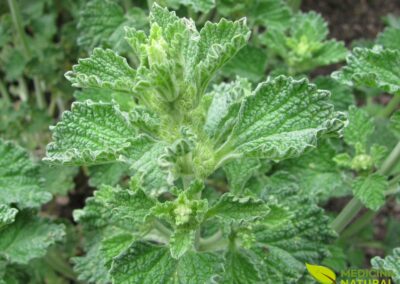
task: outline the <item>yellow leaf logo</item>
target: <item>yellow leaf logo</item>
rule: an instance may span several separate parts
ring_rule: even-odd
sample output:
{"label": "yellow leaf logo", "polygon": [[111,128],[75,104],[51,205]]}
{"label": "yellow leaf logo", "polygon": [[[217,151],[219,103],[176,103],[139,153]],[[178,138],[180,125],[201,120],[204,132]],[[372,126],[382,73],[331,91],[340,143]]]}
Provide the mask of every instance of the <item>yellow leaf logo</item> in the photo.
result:
{"label": "yellow leaf logo", "polygon": [[309,273],[318,283],[325,284],[335,284],[336,282],[336,274],[330,269],[326,267],[317,265],[313,265],[306,263],[306,267]]}

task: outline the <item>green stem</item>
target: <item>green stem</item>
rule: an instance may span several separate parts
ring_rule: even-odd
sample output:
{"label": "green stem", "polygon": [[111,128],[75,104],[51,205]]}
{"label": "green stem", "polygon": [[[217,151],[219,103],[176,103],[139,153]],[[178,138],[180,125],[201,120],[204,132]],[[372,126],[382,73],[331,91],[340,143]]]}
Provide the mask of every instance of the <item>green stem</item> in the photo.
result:
{"label": "green stem", "polygon": [[26,102],[28,99],[28,89],[25,81],[23,77],[20,77],[18,80],[18,94],[20,98],[23,102]]}
{"label": "green stem", "polygon": [[4,84],[2,80],[0,80],[0,93],[1,93],[3,98],[7,104],[10,104],[11,102],[11,98],[9,93],[7,89],[5,84]]}
{"label": "green stem", "polygon": [[46,263],[52,268],[59,273],[65,277],[71,280],[76,281],[76,276],[70,265],[54,251],[50,251],[46,256],[45,259]]}
{"label": "green stem", "polygon": [[50,102],[48,108],[48,115],[51,117],[53,117],[55,112],[56,106],[56,98],[53,96],[50,97]]}
{"label": "green stem", "polygon": [[26,35],[22,25],[22,19],[20,11],[18,6],[16,2],[16,0],[8,0],[8,3],[14,25],[19,38],[22,44],[23,49],[26,59],[29,59],[31,55],[30,49],[26,39]]}
{"label": "green stem", "polygon": [[199,15],[199,17],[196,23],[198,23],[196,24],[200,26],[202,25],[209,19],[211,12],[207,12],[209,13],[202,13],[200,17]]}
{"label": "green stem", "polygon": [[383,163],[378,173],[382,175],[388,175],[396,165],[400,159],[400,142],[398,142],[394,149],[392,151],[387,158]]}
{"label": "green stem", "polygon": [[[371,223],[374,218],[378,213],[378,211],[376,211],[368,210],[363,216],[358,219],[352,224],[341,234],[341,238],[345,239],[350,237],[354,235],[360,231],[366,226]],[[386,197],[394,194],[398,194],[400,192],[398,184],[400,180],[400,174],[390,180],[389,184],[389,188],[386,192],[385,190],[385,195]]]}
{"label": "green stem", "polygon": [[[332,223],[331,226],[337,233],[341,233],[346,227],[355,217],[360,211],[363,207],[363,205],[357,198],[353,197],[352,199],[342,210]],[[393,168],[397,163],[400,159],[400,141],[398,143],[383,163],[381,167],[377,172],[382,175],[386,175],[390,173]]]}
{"label": "green stem", "polygon": [[36,76],[33,78],[35,94],[37,107],[40,109],[44,109],[46,105],[40,82],[40,81]]}
{"label": "green stem", "polygon": [[363,204],[357,199],[353,197],[348,204],[344,207],[340,213],[334,220],[331,225],[334,230],[338,233],[342,232],[345,227],[347,226],[363,207]]}
{"label": "green stem", "polygon": [[382,111],[381,114],[382,117],[388,117],[395,111],[398,106],[400,102],[400,95],[395,95],[386,106]]}
{"label": "green stem", "polygon": [[354,235],[364,228],[366,225],[370,224],[376,213],[374,211],[370,210],[364,214],[364,215],[357,219],[357,221],[355,222],[345,230],[343,232],[340,237],[342,238],[340,239],[345,239],[350,237]]}

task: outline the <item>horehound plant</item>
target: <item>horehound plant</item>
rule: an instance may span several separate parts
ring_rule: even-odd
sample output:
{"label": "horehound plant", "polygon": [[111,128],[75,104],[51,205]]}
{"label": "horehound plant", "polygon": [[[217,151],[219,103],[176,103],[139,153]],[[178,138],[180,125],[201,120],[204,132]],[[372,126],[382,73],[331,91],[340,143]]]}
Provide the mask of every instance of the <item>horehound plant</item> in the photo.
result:
{"label": "horehound plant", "polygon": [[[64,113],[60,122],[52,128],[53,142],[48,145],[46,161],[59,164],[88,166],[126,164],[133,173],[129,182],[121,186],[102,185],[87,202],[85,208],[74,212],[74,218],[84,229],[86,256],[74,258],[75,268],[82,280],[99,283],[204,283],[212,281],[223,283],[286,283],[299,281],[305,270],[304,262],[320,261],[328,253],[327,246],[336,235],[329,225],[329,219],[310,196],[299,195],[294,187],[280,183],[279,178],[271,179],[269,184],[264,184],[262,179],[255,181],[251,189],[244,186],[254,172],[273,163],[292,157],[297,157],[314,148],[323,136],[336,136],[347,122],[344,114],[335,111],[329,100],[329,92],[319,90],[305,79],[298,80],[284,76],[269,78],[253,88],[247,80],[239,78],[233,82],[210,86],[216,72],[245,45],[250,35],[245,19],[234,22],[222,19],[217,23],[207,22],[199,32],[191,19],[179,18],[173,13],[155,4],[150,14],[150,34],[126,27],[125,39],[130,46],[129,60],[108,49],[95,48],[89,58],[81,59],[65,77],[89,96],[89,100],[73,103],[71,110]],[[223,170],[228,178],[229,188],[212,186],[213,180]]]}

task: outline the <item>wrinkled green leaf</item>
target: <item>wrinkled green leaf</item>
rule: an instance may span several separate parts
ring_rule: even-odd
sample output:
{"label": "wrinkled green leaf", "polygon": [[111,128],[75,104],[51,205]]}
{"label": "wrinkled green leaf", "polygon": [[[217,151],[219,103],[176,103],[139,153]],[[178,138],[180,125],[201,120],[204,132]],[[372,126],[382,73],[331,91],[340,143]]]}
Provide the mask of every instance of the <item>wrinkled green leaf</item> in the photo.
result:
{"label": "wrinkled green leaf", "polygon": [[86,253],[86,255],[78,257],[73,258],[72,261],[74,264],[74,270],[78,275],[78,280],[84,281],[90,283],[95,283],[104,284],[109,283],[108,271],[106,267],[106,261],[103,256],[100,250],[100,245],[97,245],[90,248]]}
{"label": "wrinkled green leaf", "polygon": [[241,193],[244,188],[247,181],[257,172],[261,165],[260,161],[256,158],[247,158],[245,157],[240,159],[230,162],[223,167],[224,171],[225,171],[229,186],[230,186],[230,191],[234,193]]}
{"label": "wrinkled green leaf", "polygon": [[380,175],[375,173],[366,177],[359,177],[354,181],[352,186],[354,194],[366,207],[372,210],[377,211],[385,202],[385,195],[384,193],[388,186],[388,183],[385,176]]}
{"label": "wrinkled green leaf", "polygon": [[173,259],[169,254],[169,250],[165,247],[152,245],[142,242],[136,242],[123,254],[117,257],[113,264],[111,275],[114,282],[121,283],[141,283],[146,284],[155,283],[191,283],[200,284],[209,282],[213,276],[217,274],[219,267],[220,269],[219,257],[211,253],[201,253],[191,252],[186,254],[178,260]]}
{"label": "wrinkled green leaf", "polygon": [[319,263],[323,257],[328,255],[327,245],[336,235],[330,227],[329,219],[324,213],[322,209],[316,206],[314,202],[307,197],[297,196],[295,191],[281,188],[277,192],[273,191],[268,191],[263,194],[273,195],[276,194],[279,204],[290,207],[292,214],[287,222],[275,227],[261,227],[255,230],[257,243],[251,249],[253,257],[258,257],[258,259],[253,259],[254,263],[258,263],[259,270],[264,283],[296,283],[305,271],[305,262],[312,262]]}
{"label": "wrinkled green leaf", "polygon": [[362,86],[381,89],[382,90],[394,94],[399,94],[400,92],[399,76],[400,72],[400,51],[396,50],[384,49],[378,46],[372,49],[362,48],[355,48],[347,58],[347,65],[340,70],[332,74],[333,77],[349,85]]}
{"label": "wrinkled green leaf", "polygon": [[144,11],[140,9],[133,8],[132,10],[125,13],[122,7],[117,2],[106,0],[87,1],[80,11],[78,19],[78,23],[77,27],[79,31],[78,44],[86,48],[92,48],[101,45],[117,46],[122,39],[123,29],[126,26],[131,26],[139,28],[143,28],[147,22]]}
{"label": "wrinkled green leaf", "polygon": [[239,79],[230,83],[223,83],[219,85],[214,85],[213,91],[207,94],[209,96],[213,98],[209,107],[205,124],[204,129],[209,136],[221,139],[225,138],[226,136],[232,128],[237,119],[236,114],[239,109],[241,101],[243,98],[251,93],[251,86],[247,80],[243,79]]}
{"label": "wrinkled green leaf", "polygon": [[228,251],[226,258],[226,268],[223,279],[227,283],[241,283],[245,284],[256,283],[261,283],[262,281],[260,273],[258,270],[259,268],[253,262],[256,260],[252,253],[248,251],[239,249],[234,251]]}
{"label": "wrinkled green leaf", "polygon": [[400,28],[387,27],[383,32],[379,34],[377,39],[377,43],[382,45],[386,48],[391,49],[400,49]]}
{"label": "wrinkled green leaf", "polygon": [[372,258],[371,263],[373,267],[374,268],[392,272],[395,275],[391,278],[395,281],[400,281],[400,250],[399,248],[395,248],[391,254],[387,256],[383,259],[380,257],[376,257]]}
{"label": "wrinkled green leaf", "polygon": [[88,58],[79,60],[78,65],[73,65],[73,71],[70,71],[65,74],[66,78],[71,82],[74,87],[89,88],[96,88],[107,89],[112,91],[131,92],[134,86],[134,82],[136,74],[135,70],[130,67],[125,58],[118,55],[113,51],[108,49],[106,50],[99,48],[93,50],[92,55]]}
{"label": "wrinkled green leaf", "polygon": [[96,196],[97,200],[102,203],[112,211],[113,218],[122,220],[133,225],[138,225],[143,222],[144,222],[145,218],[149,213],[148,211],[155,205],[155,201],[147,196],[142,190],[138,189],[130,190],[117,188],[113,188],[108,186],[103,186],[102,191],[97,193]]}
{"label": "wrinkled green leaf", "polygon": [[279,167],[280,171],[276,172],[270,179],[274,179],[278,178],[279,174],[290,176],[293,178],[283,181],[285,186],[291,185],[298,188],[303,194],[314,197],[318,200],[323,201],[327,200],[332,197],[337,197],[346,195],[351,192],[350,183],[350,176],[347,176],[335,162],[334,159],[336,152],[330,144],[324,141],[318,147],[318,148],[296,159],[290,159],[280,164]]}
{"label": "wrinkled green leaf", "polygon": [[64,236],[64,226],[51,223],[48,219],[41,219],[31,214],[30,212],[22,212],[17,215],[15,222],[0,231],[0,255],[4,256],[9,262],[23,264],[27,264],[31,259],[44,256],[49,246],[61,240]]}
{"label": "wrinkled green leaf", "polygon": [[315,85],[310,84],[305,80],[296,80],[281,76],[260,84],[252,94],[244,98],[239,111],[237,121],[228,140],[219,151],[226,155],[241,155],[245,154],[277,160],[298,156],[309,148],[315,147],[318,136],[332,127],[338,129],[343,123],[340,119],[336,119],[337,114],[333,112],[333,106],[328,103],[329,93],[325,91],[317,90]]}
{"label": "wrinkled green leaf", "polygon": [[127,115],[120,111],[117,105],[102,103],[94,103],[90,101],[73,104],[70,112],[65,112],[62,119],[56,126],[52,128],[54,142],[48,144],[46,161],[77,165],[86,164],[99,164],[118,160],[120,156],[127,155],[125,151],[135,144],[134,139],[136,132],[134,128],[130,125]]}
{"label": "wrinkled green leaf", "polygon": [[169,243],[171,256],[176,259],[178,259],[184,255],[187,251],[191,250],[194,244],[195,238],[195,231],[193,230],[181,229],[176,229],[172,236]]}
{"label": "wrinkled green leaf", "polygon": [[208,210],[207,215],[208,218],[214,217],[218,217],[221,221],[226,222],[234,222],[249,221],[253,221],[267,215],[270,210],[268,206],[261,200],[250,197],[237,197],[231,194],[225,194],[220,197],[215,205]]}
{"label": "wrinkled green leaf", "polygon": [[374,124],[372,120],[369,116],[368,113],[361,109],[359,109],[354,106],[349,108],[349,124],[344,130],[344,139],[346,143],[350,145],[355,146],[359,143],[364,147],[366,146],[368,137],[374,132]]}
{"label": "wrinkled green leaf", "polygon": [[113,259],[117,256],[122,252],[129,248],[134,239],[132,235],[127,233],[123,234],[122,233],[108,238],[102,241],[100,250],[104,257],[106,261],[105,266],[110,269],[112,264]]}
{"label": "wrinkled green leaf", "polygon": [[6,142],[0,139],[0,203],[8,204],[15,203],[17,204],[19,208],[33,207],[37,207],[51,200],[51,194],[43,190],[39,178],[39,169],[30,159],[26,151],[10,142]]}

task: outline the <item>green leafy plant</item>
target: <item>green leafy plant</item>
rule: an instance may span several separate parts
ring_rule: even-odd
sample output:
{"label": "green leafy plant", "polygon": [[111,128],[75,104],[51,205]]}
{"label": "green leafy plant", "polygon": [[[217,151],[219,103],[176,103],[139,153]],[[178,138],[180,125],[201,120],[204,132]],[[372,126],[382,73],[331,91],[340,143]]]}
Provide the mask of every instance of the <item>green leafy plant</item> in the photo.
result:
{"label": "green leafy plant", "polygon": [[[400,174],[400,140],[399,20],[393,16],[385,17],[387,27],[372,41],[351,43],[355,48],[348,50],[343,43],[328,37],[328,23],[316,12],[301,12],[298,0],[217,0],[102,1],[98,0],[68,2],[9,0],[0,5],[0,283],[313,283],[314,279],[333,283],[347,268],[361,268],[371,262],[371,267],[393,273],[392,281],[399,281],[399,222],[397,215]],[[343,67],[329,75],[334,66],[325,67],[343,61]]]}
{"label": "green leafy plant", "polygon": [[[102,186],[88,201],[85,208],[74,212],[75,219],[84,226],[86,233],[90,235],[96,232],[96,240],[87,244],[88,255],[75,260],[83,281],[150,282],[157,278],[162,282],[170,282],[177,278],[179,282],[186,282],[195,272],[197,284],[217,278],[230,282],[244,282],[250,276],[255,281],[278,281],[288,277],[286,270],[273,268],[277,262],[283,263],[290,259],[297,263],[289,277],[296,279],[304,272],[302,262],[306,260],[297,253],[302,247],[293,248],[297,238],[301,237],[303,249],[310,245],[315,249],[315,260],[327,253],[324,242],[334,237],[321,210],[306,199],[295,196],[291,190],[276,192],[265,189],[251,194],[243,189],[243,181],[232,181],[231,192],[219,192],[205,187],[205,180],[220,168],[235,177],[238,173],[250,175],[261,159],[277,161],[297,156],[314,147],[320,137],[337,135],[345,123],[344,115],[334,111],[328,100],[328,93],[320,90],[306,80],[296,80],[283,76],[260,83],[254,90],[246,79],[222,85],[211,93],[205,92],[216,71],[245,45],[249,32],[243,20],[232,22],[223,19],[217,23],[206,23],[199,32],[192,21],[180,18],[157,5],[151,10],[149,35],[131,28],[126,30],[126,39],[140,62],[136,70],[129,66],[126,59],[110,50],[95,49],[89,58],[81,60],[66,76],[75,87],[125,93],[132,100],[131,104],[100,101],[95,95],[86,101],[74,103],[70,112],[64,113],[62,120],[52,129],[54,141],[48,146],[46,162],[79,165],[96,165],[123,162],[133,171],[129,187]],[[94,260],[98,265],[96,273],[87,274]],[[304,210],[302,217],[293,213],[288,207]],[[280,234],[291,231],[289,238],[281,243]],[[197,272],[192,271],[195,264],[201,263]]]}
{"label": "green leafy plant", "polygon": [[328,30],[327,24],[319,14],[312,12],[307,13],[299,13],[292,18],[293,23],[289,26],[287,30],[277,29],[268,30],[265,35],[261,35],[261,39],[266,46],[284,60],[288,68],[287,72],[292,75],[312,70],[317,67],[327,65],[341,61],[346,57],[346,49],[343,43],[332,40],[327,40]]}

